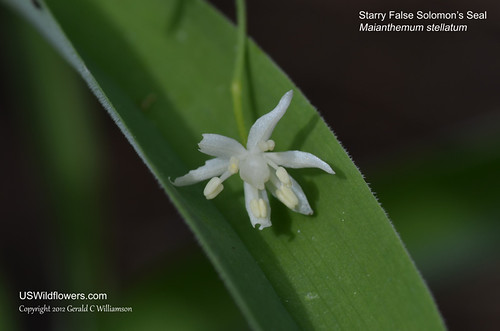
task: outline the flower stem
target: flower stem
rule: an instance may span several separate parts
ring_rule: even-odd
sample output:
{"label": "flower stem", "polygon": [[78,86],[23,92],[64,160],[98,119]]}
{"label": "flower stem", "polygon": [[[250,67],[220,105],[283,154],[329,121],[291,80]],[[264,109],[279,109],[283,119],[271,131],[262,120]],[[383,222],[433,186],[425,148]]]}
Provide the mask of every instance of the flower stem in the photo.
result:
{"label": "flower stem", "polygon": [[238,26],[236,59],[233,79],[231,85],[231,91],[233,102],[233,109],[239,133],[243,143],[246,144],[247,132],[243,116],[242,95],[242,83],[244,66],[246,49],[245,50],[246,40],[246,11],[245,0],[236,0],[237,22]]}

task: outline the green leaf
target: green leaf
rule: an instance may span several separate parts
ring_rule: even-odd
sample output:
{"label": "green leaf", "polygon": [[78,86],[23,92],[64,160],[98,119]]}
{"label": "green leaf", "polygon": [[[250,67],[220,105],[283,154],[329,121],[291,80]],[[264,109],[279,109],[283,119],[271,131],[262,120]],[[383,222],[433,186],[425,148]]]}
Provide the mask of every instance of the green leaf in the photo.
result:
{"label": "green leaf", "polygon": [[236,123],[232,114],[231,96],[229,90],[235,58],[236,29],[204,2],[196,0],[163,1],[101,0],[77,1],[53,0],[46,1],[62,29],[56,24],[45,4],[38,8],[32,1],[4,0],[24,14],[80,73],[178,208],[253,328],[270,330],[317,329],[383,329],[428,330],[443,329],[443,324],[430,294],[389,221],[355,166],[316,111],[279,68],[253,43],[249,42],[243,96],[243,107],[248,128],[258,116],[271,110],[285,91],[292,89],[296,92],[288,111],[273,133],[277,151],[297,149],[313,153],[332,165],[337,174],[332,176],[315,169],[291,172],[307,194],[315,213],[312,217],[293,213],[275,201],[271,202],[273,227],[262,231],[251,228],[244,206],[241,179],[230,177],[224,191],[213,201],[204,200],[201,184],[177,189],[170,184],[169,177],[174,178],[202,164],[206,158],[195,149],[202,133],[216,133],[237,138]]}

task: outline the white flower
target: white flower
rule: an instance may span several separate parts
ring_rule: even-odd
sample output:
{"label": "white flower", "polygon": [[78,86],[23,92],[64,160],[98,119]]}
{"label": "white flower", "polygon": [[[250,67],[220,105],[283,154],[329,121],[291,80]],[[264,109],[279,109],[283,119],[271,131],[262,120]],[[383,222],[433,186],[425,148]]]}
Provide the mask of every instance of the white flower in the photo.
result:
{"label": "white flower", "polygon": [[200,152],[216,157],[209,160],[202,166],[174,180],[173,184],[177,186],[190,185],[211,178],[203,192],[207,199],[214,199],[223,189],[223,182],[232,175],[239,172],[240,176],[244,183],[245,204],[252,226],[260,225],[259,230],[271,226],[269,201],[266,192],[266,188],[277,198],[293,211],[308,215],[312,214],[313,212],[301,187],[287,172],[284,167],[295,168],[301,168],[314,167],[319,168],[330,174],[335,174],[329,165],[317,157],[309,153],[299,151],[271,152],[275,146],[275,142],[269,139],[277,123],[285,113],[293,96],[293,91],[289,91],[281,99],[275,109],[258,119],[250,129],[246,150],[237,140],[216,134],[202,134],[203,138],[199,145]]}

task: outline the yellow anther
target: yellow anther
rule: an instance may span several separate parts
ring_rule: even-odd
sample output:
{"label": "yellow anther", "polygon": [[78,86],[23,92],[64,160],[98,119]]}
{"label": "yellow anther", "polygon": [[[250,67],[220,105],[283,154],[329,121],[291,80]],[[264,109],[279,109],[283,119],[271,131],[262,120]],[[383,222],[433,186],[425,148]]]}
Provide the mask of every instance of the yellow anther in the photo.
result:
{"label": "yellow anther", "polygon": [[275,142],[273,140],[269,140],[266,142],[268,149],[268,151],[270,151],[274,150],[275,146]]}
{"label": "yellow anther", "polygon": [[228,169],[231,174],[235,174],[238,172],[239,168],[239,159],[233,156],[230,159],[228,167]]}
{"label": "yellow anther", "polygon": [[208,199],[212,199],[216,197],[223,189],[224,187],[220,178],[218,177],[213,177],[207,184],[203,192],[206,198]]}
{"label": "yellow anther", "polygon": [[262,199],[252,199],[250,202],[250,208],[253,215],[258,218],[263,218],[267,217],[267,206],[264,200]]}
{"label": "yellow anther", "polygon": [[287,172],[283,167],[278,167],[276,171],[276,175],[280,181],[282,183],[285,185],[290,187],[292,183],[290,177]]}
{"label": "yellow anther", "polygon": [[281,188],[276,191],[276,195],[280,201],[282,201],[285,205],[291,209],[293,209],[297,206],[299,201],[297,197],[291,189],[290,187],[283,185]]}
{"label": "yellow anther", "polygon": [[263,199],[259,199],[258,201],[260,214],[260,217],[263,218],[267,217],[267,206],[264,200]]}
{"label": "yellow anther", "polygon": [[255,217],[259,217],[260,213],[258,200],[256,199],[252,199],[250,202],[250,208],[252,212]]}
{"label": "yellow anther", "polygon": [[259,149],[263,152],[271,151],[273,150],[275,146],[275,142],[272,140],[271,140],[264,141],[260,141],[258,144]]}

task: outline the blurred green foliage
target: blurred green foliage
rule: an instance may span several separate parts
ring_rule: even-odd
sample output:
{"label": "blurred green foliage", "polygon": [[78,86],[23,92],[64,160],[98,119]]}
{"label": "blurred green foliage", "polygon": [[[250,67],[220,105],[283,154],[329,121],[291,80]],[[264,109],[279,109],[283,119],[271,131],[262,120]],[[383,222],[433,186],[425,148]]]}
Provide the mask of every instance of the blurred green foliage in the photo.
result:
{"label": "blurred green foliage", "polygon": [[495,264],[500,246],[500,177],[498,173],[500,166],[500,114],[491,113],[456,128],[445,135],[423,144],[417,148],[406,150],[370,172],[368,178],[394,223],[404,242],[427,279],[431,281],[440,281],[456,278],[452,275],[458,273],[465,274],[474,273],[477,267],[486,264]]}

